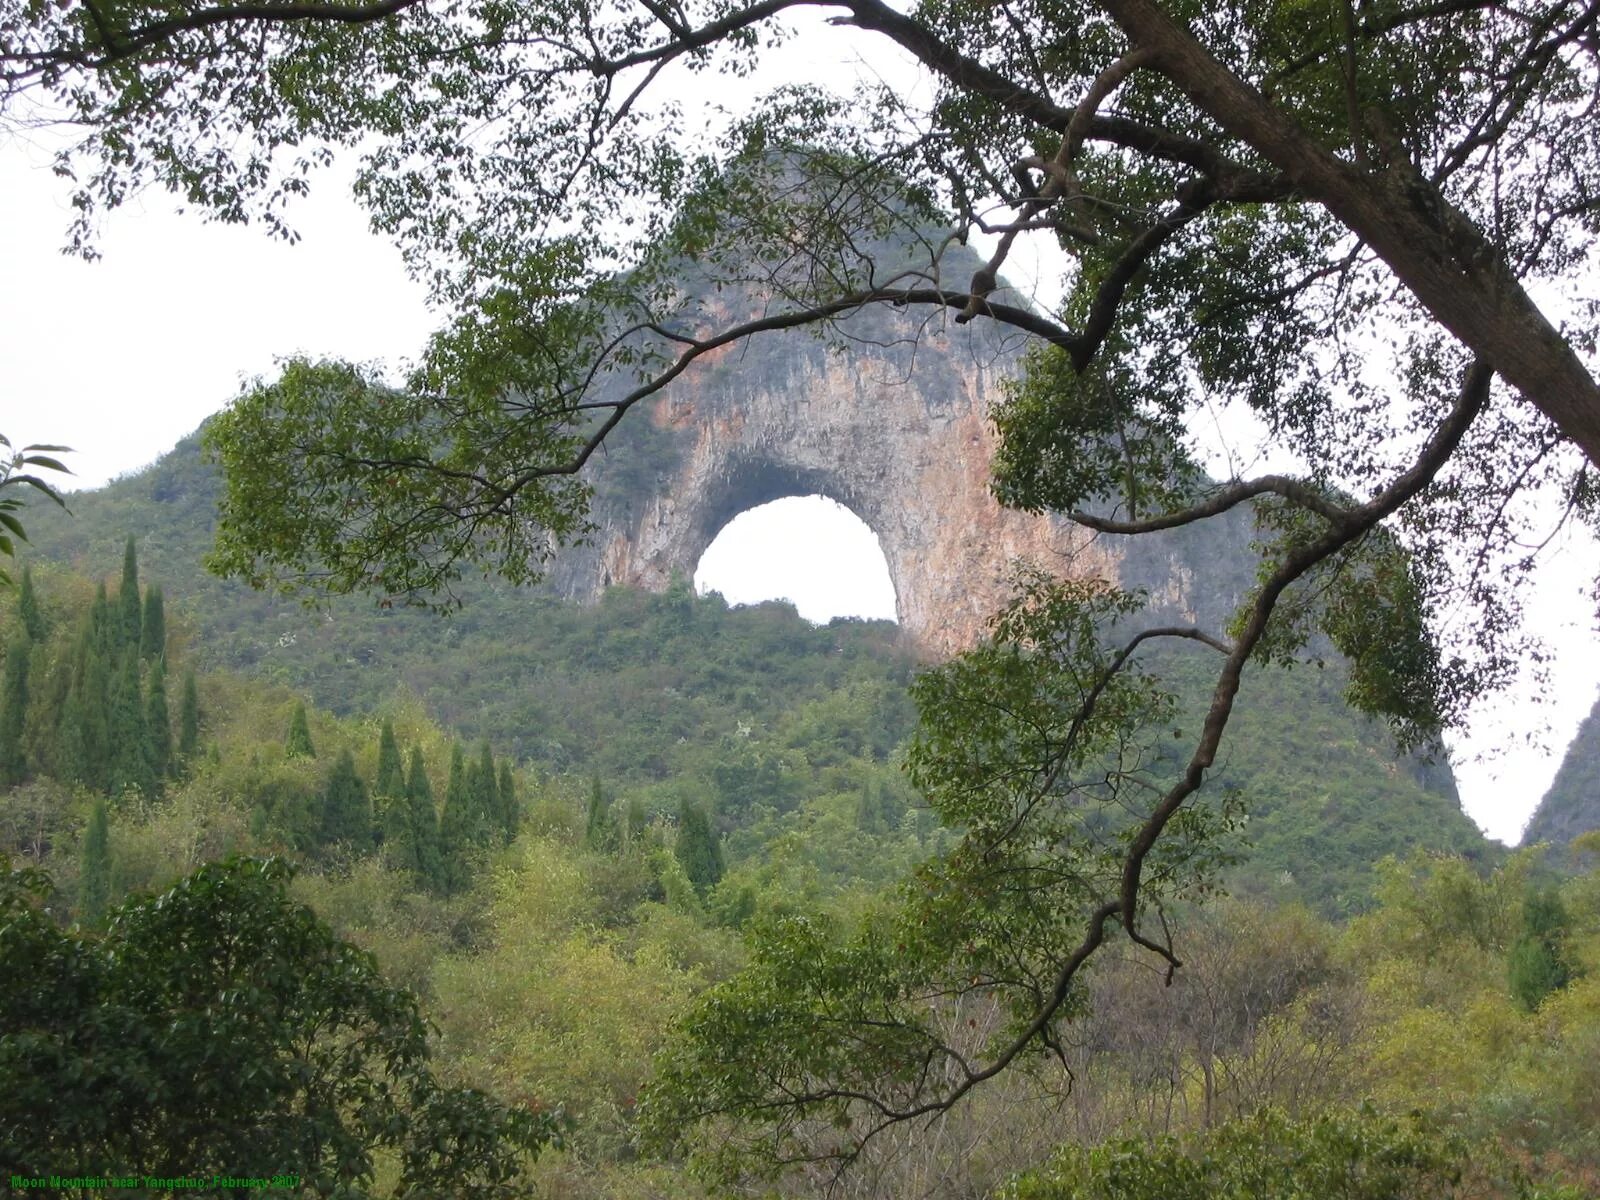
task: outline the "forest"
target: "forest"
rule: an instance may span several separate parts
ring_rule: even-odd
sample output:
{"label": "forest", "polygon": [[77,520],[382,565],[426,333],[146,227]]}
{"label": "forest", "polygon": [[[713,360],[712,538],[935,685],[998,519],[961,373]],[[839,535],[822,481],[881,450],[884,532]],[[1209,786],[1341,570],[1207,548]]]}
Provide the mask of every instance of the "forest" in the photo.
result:
{"label": "forest", "polygon": [[[60,494],[61,446],[25,446],[0,465],[3,835],[0,916],[0,1172],[12,1191],[226,1192],[237,1182],[322,1196],[1409,1197],[1565,1199],[1600,1193],[1600,875],[1582,762],[1562,776],[1554,853],[1491,846],[1460,811],[1440,739],[1486,699],[1550,659],[1526,599],[1562,529],[1600,530],[1600,405],[1592,281],[1600,235],[1600,7],[1577,0],[545,0],[0,1],[0,133],[51,132],[69,253],[92,263],[118,210],[157,191],[189,215],[297,241],[296,207],[338,165],[367,221],[426,290],[437,330],[401,364],[279,352],[179,453],[98,493]],[[1011,544],[1008,586],[966,642],[930,657],[874,623],[805,624],[784,604],[737,610],[667,574],[627,591],[618,513],[662,517],[667,466],[690,460],[732,497],[743,465],[712,454],[721,435],[770,460],[824,402],[888,420],[959,431],[940,463],[896,440],[854,480],[954,497],[954,466],[979,468],[941,582],[977,595],[976,544]],[[781,410],[694,411],[705,379],[800,380],[802,358],[832,372]],[[1010,285],[1027,245],[1057,285],[1028,295]],[[751,489],[801,491],[827,467],[798,461]],[[575,554],[595,568],[585,595],[561,588]]]}
{"label": "forest", "polygon": [[[876,1137],[840,1172],[824,1120],[783,1131],[812,1160],[775,1173],[775,1130],[712,1111],[706,1097],[738,1095],[751,1058],[826,1054],[811,1041],[835,971],[864,972],[913,879],[960,837],[909,784],[902,764],[918,736],[913,667],[884,625],[809,626],[783,604],[731,610],[715,595],[614,593],[600,607],[547,613],[541,669],[567,677],[561,695],[572,729],[601,729],[619,694],[667,693],[689,710],[675,725],[633,702],[641,724],[623,744],[575,763],[549,750],[550,730],[502,745],[443,727],[395,672],[387,698],[339,715],[268,677],[205,666],[217,656],[160,582],[144,582],[131,538],[119,571],[96,577],[34,559],[0,609],[5,646],[0,842],[11,863],[3,932],[7,964],[33,966],[3,1001],[0,1068],[9,1082],[0,1120],[8,1162],[60,1163],[75,1176],[179,1175],[247,1158],[252,1172],[301,1175],[314,1193],[487,1193],[648,1197],[738,1193],[1048,1197],[1288,1194],[1582,1196],[1600,1185],[1600,1043],[1600,846],[1578,843],[1577,870],[1556,874],[1535,849],[1499,854],[1423,821],[1395,842],[1383,810],[1409,801],[1351,732],[1322,767],[1297,766],[1286,754],[1232,764],[1233,786],[1347,814],[1308,847],[1261,846],[1239,829],[1213,893],[1171,907],[1185,963],[1169,985],[1137,957],[1113,949],[1084,987],[1059,1045],[936,1120]],[[1299,687],[1292,672],[1263,707],[1329,734],[1351,721],[1334,693]],[[994,998],[952,998],[939,1017],[977,1046],[1007,1019]],[[186,1112],[214,1088],[225,1116],[198,1129]],[[1269,878],[1250,858],[1262,849],[1304,867]],[[208,1046],[213,1022],[253,1032]],[[241,1070],[264,1077],[259,1092],[235,1095]],[[451,1152],[417,1152],[444,1124]],[[90,529],[103,510],[78,502]]]}

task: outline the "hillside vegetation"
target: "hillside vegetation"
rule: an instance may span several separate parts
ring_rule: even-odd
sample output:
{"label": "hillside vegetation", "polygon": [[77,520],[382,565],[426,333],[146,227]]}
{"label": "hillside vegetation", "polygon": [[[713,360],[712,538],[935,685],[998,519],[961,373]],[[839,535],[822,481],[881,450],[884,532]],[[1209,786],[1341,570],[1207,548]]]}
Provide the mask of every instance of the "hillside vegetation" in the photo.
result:
{"label": "hillside vegetation", "polygon": [[[145,586],[132,549],[112,584],[41,563],[0,611],[6,658],[7,789],[0,810],[0,851],[49,873],[56,889],[49,908],[8,908],[7,937],[41,949],[54,937],[86,963],[159,913],[235,895],[284,920],[293,901],[310,903],[335,936],[371,950],[389,983],[408,989],[437,1027],[425,1087],[471,1085],[509,1105],[471,1120],[535,1119],[504,1127],[505,1154],[524,1146],[520,1179],[561,1196],[694,1196],[731,1165],[727,1125],[702,1128],[673,1081],[709,1051],[703,1007],[745,994],[796,920],[845,934],[892,900],[896,882],[960,834],[937,825],[897,769],[898,747],[916,723],[904,686],[912,668],[885,625],[806,626],[786,605],[737,610],[679,588],[664,596],[617,593],[590,611],[528,598],[546,658],[531,693],[547,717],[520,740],[463,742],[400,677],[368,711],[331,712],[280,682],[207,666],[223,657],[197,629],[208,610],[171,586]],[[980,1195],[1065,1142],[1086,1152],[1108,1138],[1225,1127],[1270,1103],[1299,1121],[1370,1099],[1383,1111],[1429,1110],[1445,1123],[1408,1131],[1379,1124],[1361,1136],[1418,1139],[1444,1176],[1467,1144],[1498,1195],[1523,1195],[1519,1161],[1581,1180],[1600,1160],[1593,1144],[1600,914],[1594,874],[1536,894],[1525,858],[1492,869],[1420,849],[1368,872],[1367,847],[1335,839],[1376,796],[1420,797],[1444,810],[1363,726],[1334,724],[1324,676],[1278,675],[1240,732],[1291,741],[1249,773],[1231,756],[1221,773],[1260,790],[1248,832],[1287,857],[1293,843],[1264,835],[1307,793],[1291,749],[1307,725],[1324,826],[1294,879],[1244,867],[1241,899],[1175,912],[1187,964],[1170,989],[1129,960],[1110,960],[1096,973],[1071,1045],[930,1127],[885,1138],[838,1186],[851,1195]],[[86,1021],[60,993],[43,1008],[9,1008],[0,1037],[0,1073],[18,1070],[17,1047]],[[299,865],[289,900],[203,864],[237,854],[282,856]],[[74,1140],[27,1099],[52,1077],[34,1062],[34,1087],[0,1106],[0,1136]],[[1293,897],[1302,878],[1359,885],[1360,919],[1337,927]],[[491,662],[487,619],[434,658],[459,690]],[[405,1161],[404,1141],[368,1133],[370,1147],[329,1167],[393,1182]],[[1016,1195],[1073,1195],[1080,1168],[1065,1150]],[[480,729],[511,721],[515,700],[475,691]],[[299,663],[311,679],[336,643],[315,636]],[[808,1194],[825,1180],[804,1171],[784,1177],[782,1194]],[[411,630],[412,615],[366,614],[367,628]],[[93,1110],[100,1092],[76,1093],[61,1122]],[[1322,721],[1282,713],[1312,697]],[[157,1125],[179,1139],[186,1126],[164,1110]],[[1403,835],[1414,843],[1440,832],[1436,819]],[[978,1031],[997,1015],[978,1008],[969,1018]]]}
{"label": "hillside vegetation", "polygon": [[[290,686],[332,713],[375,713],[402,691],[415,696],[430,717],[469,740],[483,738],[535,771],[599,780],[608,795],[670,813],[686,792],[709,803],[724,834],[757,825],[753,845],[816,819],[800,812],[807,802],[882,790],[896,816],[914,801],[893,761],[914,720],[904,689],[916,665],[885,622],[840,621],[815,629],[779,603],[731,611],[717,597],[695,598],[685,582],[661,597],[612,591],[594,608],[564,604],[540,592],[472,582],[462,588],[462,609],[446,617],[346,600],[312,611],[218,580],[203,571],[219,485],[192,437],[152,467],[72,500],[73,516],[37,510],[35,541],[59,560],[90,572],[116,560],[128,535],[138,535],[141,559],[191,633],[195,662]],[[1340,668],[1252,673],[1209,789],[1239,789],[1251,814],[1244,841],[1253,847],[1236,880],[1254,892],[1304,899],[1330,913],[1358,910],[1371,894],[1371,863],[1418,846],[1487,858],[1494,852],[1458,804],[1447,766],[1397,758],[1384,731],[1346,708]],[[1175,658],[1167,669],[1176,688],[1197,703],[1204,685],[1204,660]]]}

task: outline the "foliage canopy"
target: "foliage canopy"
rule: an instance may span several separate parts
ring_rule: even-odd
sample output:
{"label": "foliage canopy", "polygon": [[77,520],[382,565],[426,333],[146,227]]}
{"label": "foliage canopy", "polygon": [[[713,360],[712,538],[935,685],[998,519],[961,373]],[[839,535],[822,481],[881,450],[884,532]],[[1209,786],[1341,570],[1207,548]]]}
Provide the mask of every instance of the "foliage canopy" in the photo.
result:
{"label": "foliage canopy", "polygon": [[39,871],[4,864],[0,880],[0,948],[21,974],[0,1001],[0,1149],[11,1168],[35,1175],[58,1163],[84,1175],[300,1174],[312,1195],[363,1195],[372,1187],[376,1154],[387,1153],[399,1163],[399,1195],[512,1195],[526,1160],[555,1133],[551,1118],[505,1107],[480,1092],[443,1086],[430,1071],[427,1027],[411,994],[384,984],[370,955],[336,939],[320,919],[285,894],[289,871],[281,861],[234,859],[201,868],[161,896],[132,899],[110,913],[103,935],[57,928],[44,909],[50,886]]}
{"label": "foliage canopy", "polygon": [[[1585,280],[1600,230],[1600,127],[1590,110],[1600,12],[1578,0],[925,0],[906,13],[880,0],[464,0],[205,7],[186,0],[44,6],[0,0],[0,105],[74,122],[83,135],[58,168],[76,181],[75,247],[91,254],[94,220],[137,188],[157,181],[220,220],[257,219],[290,234],[282,205],[347,146],[363,156],[356,190],[452,315],[407,379],[342,362],[296,362],[248,391],[209,432],[228,474],[214,568],[254,582],[442,604],[468,568],[533,579],[556,543],[582,535],[588,486],[579,473],[626,414],[701,359],[751,336],[800,327],[848,336],[843,321],[869,305],[1010,325],[1035,339],[1027,377],[995,415],[997,493],[1007,505],[1063,512],[1102,533],[1138,534],[1208,519],[1247,505],[1261,527],[1259,580],[1228,629],[1148,628],[1105,644],[1093,618],[1120,614],[1120,597],[1025,582],[993,640],[924,687],[932,719],[913,769],[964,830],[963,850],[930,867],[933,894],[949,902],[995,858],[1066,886],[1006,914],[1025,1005],[988,1065],[959,1063],[940,1104],[992,1074],[1024,1048],[1047,1047],[1079,968],[1113,930],[1177,966],[1167,940],[1152,935],[1156,886],[1205,880],[1205,816],[1191,801],[1213,763],[1251,660],[1282,661],[1330,643],[1351,660],[1351,700],[1423,743],[1482,687],[1505,678],[1520,652],[1513,582],[1533,566],[1529,496],[1554,493],[1572,515],[1594,519],[1600,400]],[[1139,666],[1141,647],[1165,638],[1200,642],[1219,652],[1211,703],[1184,757],[1107,828],[1090,825],[1056,788],[1082,769],[1106,770],[1109,785],[1132,728],[1162,711]],[[761,90],[738,112],[698,111],[674,81],[717,70],[747,88],[792,20],[819,13],[861,43],[907,54],[930,86],[908,89],[885,76],[840,92],[808,80]],[[1196,428],[1233,405],[1259,419],[1266,446],[1298,460],[1296,473],[1210,480],[1198,468]],[[946,985],[958,946],[932,946],[908,974],[881,976],[848,955],[883,964],[886,941],[847,951],[837,983],[868,1008]],[[1065,298],[1053,313],[1019,303],[999,287],[1013,244],[1038,235],[1067,256]],[[448,848],[477,840],[489,789],[454,770],[440,835]],[[992,690],[1046,734],[1032,740],[983,716]],[[1477,619],[1443,634],[1436,618],[1463,595]],[[879,1110],[892,1120],[927,1110],[917,1097]],[[977,234],[992,239],[985,261],[960,247]],[[917,1040],[916,1021],[879,1027]]]}

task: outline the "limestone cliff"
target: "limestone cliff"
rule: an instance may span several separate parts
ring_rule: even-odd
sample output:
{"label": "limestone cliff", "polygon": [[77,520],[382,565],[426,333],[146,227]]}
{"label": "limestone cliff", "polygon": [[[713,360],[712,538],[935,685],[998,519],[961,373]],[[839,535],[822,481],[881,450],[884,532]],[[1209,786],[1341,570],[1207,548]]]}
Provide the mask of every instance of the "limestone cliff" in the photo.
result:
{"label": "limestone cliff", "polygon": [[1580,726],[1548,791],[1542,799],[1524,833],[1523,845],[1547,842],[1562,849],[1579,835],[1590,830],[1600,830],[1600,699]]}
{"label": "limestone cliff", "polygon": [[939,658],[974,643],[1006,596],[1013,561],[1022,557],[1067,577],[1098,577],[1148,589],[1163,611],[1221,622],[1246,584],[1245,531],[1238,522],[1174,537],[1131,540],[1097,537],[1063,519],[1003,510],[988,489],[995,436],[988,415],[1006,378],[1018,370],[1021,342],[997,332],[878,309],[851,317],[829,344],[797,333],[770,335],[701,361],[624,422],[593,470],[595,531],[586,545],[563,551],[552,567],[552,585],[567,598],[591,599],[611,584],[663,590],[674,576],[691,577],[702,554],[726,523],[750,507],[790,495],[822,494],[848,507],[878,535],[896,593],[899,623],[921,652]]}

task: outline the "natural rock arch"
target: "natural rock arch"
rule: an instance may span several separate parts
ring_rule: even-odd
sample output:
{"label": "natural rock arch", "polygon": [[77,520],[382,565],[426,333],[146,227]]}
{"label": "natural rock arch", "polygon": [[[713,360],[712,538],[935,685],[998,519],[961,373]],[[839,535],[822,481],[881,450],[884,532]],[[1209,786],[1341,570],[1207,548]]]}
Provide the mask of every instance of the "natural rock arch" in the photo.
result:
{"label": "natural rock arch", "polygon": [[1164,607],[1194,615],[1194,564],[1185,564],[1170,538],[1144,544],[1097,537],[1063,519],[1002,509],[988,490],[995,438],[988,414],[1006,377],[1017,369],[1017,348],[971,327],[924,328],[891,311],[855,316],[834,344],[794,335],[771,336],[703,358],[641,411],[631,412],[593,464],[595,530],[584,544],[560,552],[549,574],[558,593],[589,600],[611,585],[663,590],[676,578],[690,579],[705,549],[729,520],[754,506],[791,495],[821,494],[849,508],[876,533],[887,563],[903,633],[929,657],[942,657],[971,645],[1006,598],[1015,559],[1027,559],[1063,576],[1106,578],[1152,589]]}
{"label": "natural rock arch", "polygon": [[879,538],[856,512],[825,496],[809,493],[784,496],[743,510],[718,529],[697,562],[692,581],[697,593],[718,592],[729,604],[758,604],[771,600],[786,600],[811,621],[835,618],[895,620],[896,594]]}

